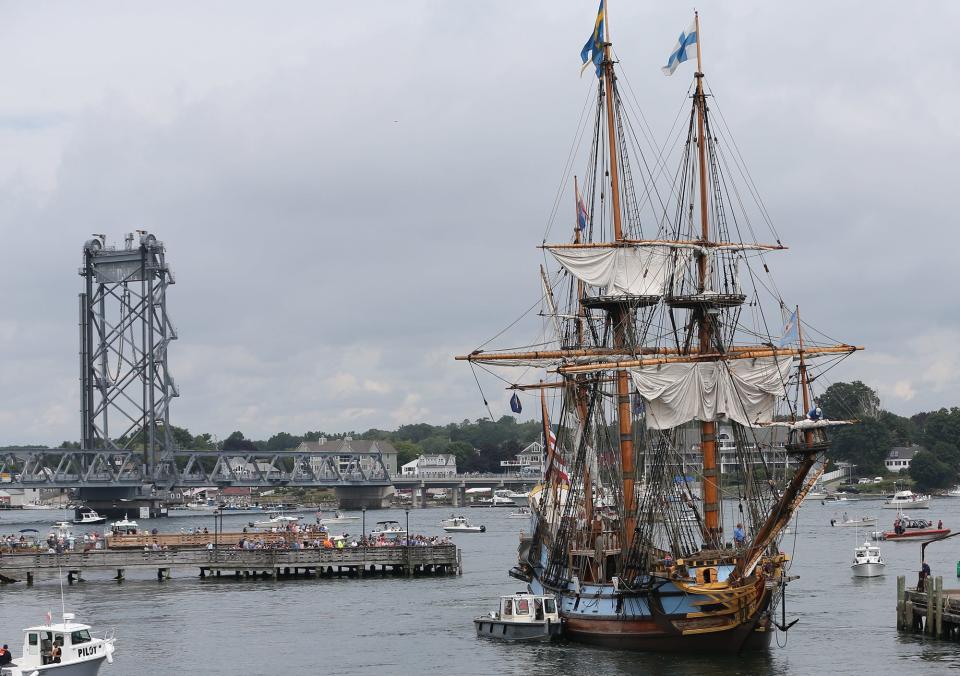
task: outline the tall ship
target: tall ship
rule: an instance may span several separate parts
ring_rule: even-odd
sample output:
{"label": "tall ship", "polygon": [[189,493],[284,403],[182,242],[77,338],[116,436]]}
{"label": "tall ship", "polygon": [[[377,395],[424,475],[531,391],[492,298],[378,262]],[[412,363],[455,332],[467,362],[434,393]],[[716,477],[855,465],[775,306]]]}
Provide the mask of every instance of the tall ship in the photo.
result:
{"label": "tall ship", "polygon": [[[586,149],[586,169],[578,179],[567,169],[561,185],[573,187],[572,236],[552,244],[543,239],[541,333],[522,347],[496,349],[492,342],[513,338],[506,330],[461,359],[508,381],[513,411],[520,411],[523,399],[539,408],[546,448],[545,478],[530,494],[531,525],[521,536],[514,576],[528,583],[530,594],[555,596],[567,639],[616,648],[655,651],[738,651],[769,645],[776,626],[787,627],[784,606],[789,558],[779,547],[784,529],[823,471],[831,426],[849,422],[828,419],[811,392],[816,375],[862,348],[834,341],[800,321],[799,308],[785,302],[770,274],[771,259],[785,250],[722,118],[714,120],[716,100],[703,75],[698,16],[677,42],[664,73],[695,59],[697,66],[689,91],[690,111],[679,113],[675,145],[640,149],[647,128],[630,114],[637,107],[629,87],[624,92],[610,38],[606,2],[601,2],[593,31],[580,56],[595,75],[596,97],[574,145]],[[761,243],[758,233],[770,231],[769,241]]]}

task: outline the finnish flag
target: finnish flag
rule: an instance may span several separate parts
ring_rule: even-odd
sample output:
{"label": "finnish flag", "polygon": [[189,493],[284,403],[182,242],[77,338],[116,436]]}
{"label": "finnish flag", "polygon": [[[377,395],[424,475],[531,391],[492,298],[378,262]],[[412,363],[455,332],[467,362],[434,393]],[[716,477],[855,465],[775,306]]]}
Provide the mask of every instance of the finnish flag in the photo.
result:
{"label": "finnish flag", "polygon": [[684,62],[696,55],[696,46],[698,38],[696,28],[696,18],[690,25],[686,32],[682,32],[671,52],[666,66],[662,68],[663,73],[668,76],[672,75],[680,63]]}

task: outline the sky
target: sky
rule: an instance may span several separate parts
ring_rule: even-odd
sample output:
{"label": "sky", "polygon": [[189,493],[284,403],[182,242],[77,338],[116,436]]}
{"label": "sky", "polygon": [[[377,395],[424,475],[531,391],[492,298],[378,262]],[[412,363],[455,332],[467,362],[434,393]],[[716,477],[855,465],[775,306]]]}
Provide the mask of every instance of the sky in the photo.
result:
{"label": "sky", "polygon": [[[177,282],[168,293],[169,312],[179,332],[168,359],[181,394],[171,407],[171,421],[192,431],[265,438],[279,431],[359,431],[421,421],[439,424],[488,415],[470,369],[451,357],[471,350],[522,315],[539,297],[539,250],[558,192],[573,205],[563,170],[593,78],[579,73],[579,51],[592,28],[596,1],[231,2],[0,3],[0,227],[5,253],[0,271],[0,441],[51,444],[79,438],[78,301],[82,244],[93,233],[106,233],[112,244],[134,229],[148,229],[164,242]],[[860,379],[879,391],[884,408],[903,414],[960,404],[958,225],[952,207],[957,177],[960,50],[950,48],[960,13],[957,3],[824,2],[798,3],[699,2],[706,77],[788,251],[774,259],[773,272],[786,302],[802,304],[804,319],[837,339],[868,348],[829,373],[831,381]],[[664,139],[684,101],[694,68],[685,63],[672,78],[660,73],[678,33],[691,21],[692,6],[614,0],[609,9],[612,40],[630,89],[658,141]],[[495,417],[510,411],[502,383],[485,376],[480,382]]]}

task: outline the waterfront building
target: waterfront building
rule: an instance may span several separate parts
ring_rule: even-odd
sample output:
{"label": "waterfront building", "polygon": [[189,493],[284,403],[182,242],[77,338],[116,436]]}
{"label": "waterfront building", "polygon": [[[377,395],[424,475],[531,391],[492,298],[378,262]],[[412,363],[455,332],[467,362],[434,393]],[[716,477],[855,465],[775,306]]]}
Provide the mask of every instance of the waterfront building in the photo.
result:
{"label": "waterfront building", "polygon": [[903,472],[909,470],[910,465],[913,458],[917,452],[925,450],[922,446],[914,445],[907,447],[895,447],[891,449],[884,462],[887,472]]}
{"label": "waterfront building", "polygon": [[[338,439],[329,439],[322,437],[316,441],[303,441],[295,450],[299,452],[334,452],[343,454],[340,460],[340,470],[345,473],[351,470],[351,465],[355,459],[351,454],[356,453],[380,453],[383,463],[391,477],[398,475],[397,450],[390,442],[379,440],[357,440],[348,436]],[[360,463],[364,471],[372,470],[374,463],[370,458],[363,458]],[[318,458],[311,461],[314,471],[320,472],[322,463]]]}
{"label": "waterfront building", "polygon": [[457,472],[455,455],[450,454],[424,454],[414,460],[403,465],[401,469],[403,477],[436,478],[448,478],[456,476]]}

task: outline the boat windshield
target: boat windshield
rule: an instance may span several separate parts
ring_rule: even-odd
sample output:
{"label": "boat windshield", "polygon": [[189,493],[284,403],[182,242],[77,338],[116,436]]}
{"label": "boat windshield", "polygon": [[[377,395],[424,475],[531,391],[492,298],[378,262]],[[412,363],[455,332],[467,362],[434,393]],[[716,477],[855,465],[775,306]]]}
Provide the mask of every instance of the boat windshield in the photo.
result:
{"label": "boat windshield", "polygon": [[91,638],[90,634],[88,630],[79,630],[71,633],[71,643],[74,645],[82,643],[90,642]]}
{"label": "boat windshield", "polygon": [[516,614],[520,614],[524,615],[529,614],[529,601],[525,599],[518,599],[516,605]]}
{"label": "boat windshield", "polygon": [[549,598],[544,600],[544,608],[546,613],[551,614],[556,613],[556,605],[554,599]]}

